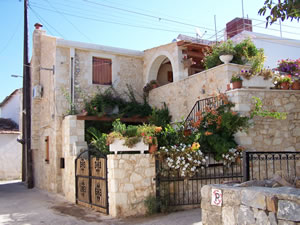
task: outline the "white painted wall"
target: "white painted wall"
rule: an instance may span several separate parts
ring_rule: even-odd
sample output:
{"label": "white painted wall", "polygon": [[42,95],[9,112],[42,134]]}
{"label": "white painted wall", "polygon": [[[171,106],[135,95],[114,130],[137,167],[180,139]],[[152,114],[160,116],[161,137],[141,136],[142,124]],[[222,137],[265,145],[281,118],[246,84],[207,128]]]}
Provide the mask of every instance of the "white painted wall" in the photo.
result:
{"label": "white painted wall", "polygon": [[266,56],[265,67],[273,68],[277,68],[278,60],[285,59],[296,59],[300,58],[300,40],[295,40],[283,38],[278,37],[264,34],[257,33],[245,31],[240,34],[239,34],[231,39],[238,42],[248,37],[250,37],[254,43],[258,48],[263,48]]}
{"label": "white painted wall", "polygon": [[2,134],[4,133],[0,134],[0,180],[5,180],[20,179],[21,177],[21,164],[22,148],[21,144],[17,142],[17,138],[19,134]]}
{"label": "white painted wall", "polygon": [[8,118],[12,120],[18,124],[19,126],[20,116],[20,106],[21,96],[21,92],[19,89],[1,108],[1,118]]}

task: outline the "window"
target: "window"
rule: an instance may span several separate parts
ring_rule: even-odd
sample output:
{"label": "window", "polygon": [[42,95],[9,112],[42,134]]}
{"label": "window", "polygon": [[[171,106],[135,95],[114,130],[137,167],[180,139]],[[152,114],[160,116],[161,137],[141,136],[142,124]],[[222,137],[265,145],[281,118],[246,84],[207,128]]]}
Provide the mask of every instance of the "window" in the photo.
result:
{"label": "window", "polygon": [[112,64],[111,59],[107,59],[101,58],[93,57],[93,84],[111,85],[112,83],[112,71],[111,66]]}

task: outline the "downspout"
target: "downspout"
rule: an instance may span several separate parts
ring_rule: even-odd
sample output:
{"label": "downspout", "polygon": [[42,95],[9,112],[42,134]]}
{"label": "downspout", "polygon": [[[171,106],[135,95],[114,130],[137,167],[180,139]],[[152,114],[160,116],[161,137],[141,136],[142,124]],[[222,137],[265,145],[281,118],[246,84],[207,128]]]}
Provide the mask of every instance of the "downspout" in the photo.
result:
{"label": "downspout", "polygon": [[75,94],[75,85],[74,68],[74,62],[75,54],[75,50],[76,49],[72,48],[70,50],[70,86],[71,100],[71,104],[70,102],[71,106],[70,105],[71,109],[72,114],[73,113],[75,109],[74,110]]}

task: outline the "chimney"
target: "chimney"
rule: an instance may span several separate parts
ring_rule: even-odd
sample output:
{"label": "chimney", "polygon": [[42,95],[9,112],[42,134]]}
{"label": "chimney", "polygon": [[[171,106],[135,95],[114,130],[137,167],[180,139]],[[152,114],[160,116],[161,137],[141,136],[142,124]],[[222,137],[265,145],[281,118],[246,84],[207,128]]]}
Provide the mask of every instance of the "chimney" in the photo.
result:
{"label": "chimney", "polygon": [[226,24],[226,27],[227,39],[229,39],[234,36],[240,33],[245,30],[247,31],[251,31],[252,33],[252,21],[248,19],[238,18],[236,18]]}
{"label": "chimney", "polygon": [[35,29],[39,30],[42,26],[43,28],[43,25],[39,23],[35,23],[34,25]]}

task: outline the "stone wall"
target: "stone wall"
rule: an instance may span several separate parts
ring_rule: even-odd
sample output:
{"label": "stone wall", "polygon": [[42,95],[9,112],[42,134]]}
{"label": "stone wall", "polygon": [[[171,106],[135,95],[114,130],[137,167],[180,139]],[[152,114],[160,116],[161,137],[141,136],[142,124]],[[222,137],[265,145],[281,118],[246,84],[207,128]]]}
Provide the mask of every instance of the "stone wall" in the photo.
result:
{"label": "stone wall", "polygon": [[145,215],[146,211],[146,207],[144,205],[144,200],[150,195],[155,195],[155,183],[154,179],[155,175],[155,158],[149,154],[120,154],[118,155],[108,155],[108,182],[109,204],[109,214],[114,217],[123,217]]}
{"label": "stone wall", "polygon": [[255,116],[253,120],[253,124],[250,128],[247,133],[238,133],[236,136],[236,141],[250,150],[263,151],[294,151],[300,149],[300,127],[299,129],[300,121],[300,91],[286,90],[251,89],[250,89],[240,89],[227,92],[228,98],[236,104],[235,110],[244,115],[249,115],[250,110],[254,109],[254,100],[251,98],[254,96],[258,97],[262,100],[263,108],[270,111],[287,112],[287,120],[279,120],[271,118]]}
{"label": "stone wall", "polygon": [[63,149],[64,156],[65,166],[62,173],[62,187],[63,193],[66,199],[71,202],[75,203],[76,199],[75,198],[75,185],[76,187],[75,178],[75,160],[78,154],[83,151],[87,149],[87,145],[84,139],[84,120],[77,120],[76,116],[68,116],[64,118],[63,123],[62,129]]}
{"label": "stone wall", "polygon": [[[203,187],[201,191],[202,197],[201,207],[202,209],[202,221],[203,225],[251,225],[255,224],[268,225],[285,225],[283,224],[293,225],[300,224],[300,190],[298,189],[286,187],[273,188],[257,187],[247,187],[245,188],[222,185],[208,185]],[[222,205],[220,206],[211,205],[212,192],[212,188],[222,190]]]}
{"label": "stone wall", "polygon": [[196,102],[201,99],[209,97],[218,95],[220,93],[224,93],[227,88],[227,86],[230,82],[231,76],[241,70],[244,66],[233,64],[224,64],[191,76],[186,78],[154,89],[150,91],[149,96],[149,101],[150,105],[160,108],[162,107],[164,102],[166,103],[172,116],[172,121],[180,121],[186,118],[189,113]]}

